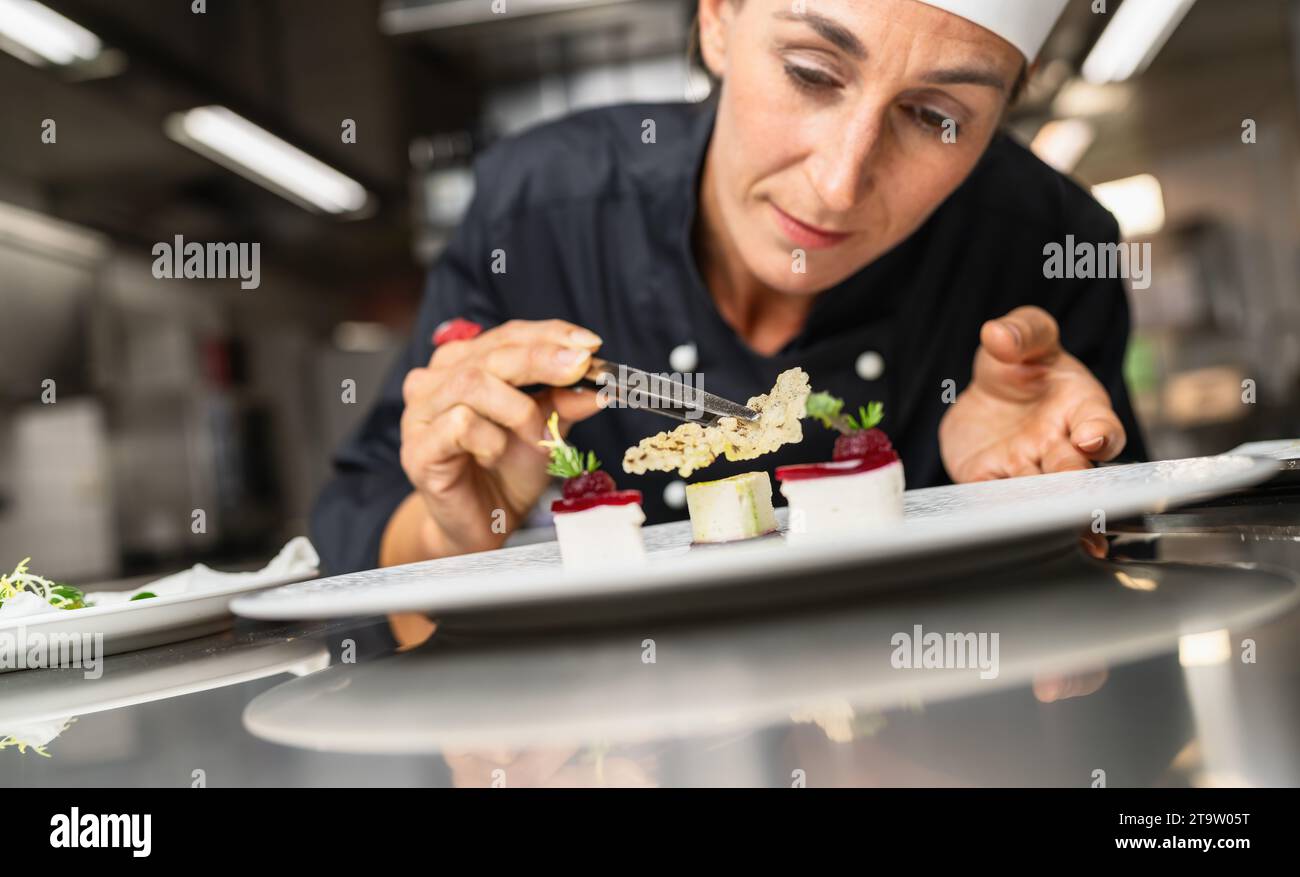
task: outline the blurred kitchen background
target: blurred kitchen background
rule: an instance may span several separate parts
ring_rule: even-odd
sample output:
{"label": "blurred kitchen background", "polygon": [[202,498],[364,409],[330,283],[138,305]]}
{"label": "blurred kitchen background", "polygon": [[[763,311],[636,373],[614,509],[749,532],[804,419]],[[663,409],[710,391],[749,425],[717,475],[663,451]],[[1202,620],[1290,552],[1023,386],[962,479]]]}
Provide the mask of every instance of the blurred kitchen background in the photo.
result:
{"label": "blurred kitchen background", "polygon": [[[38,572],[77,582],[162,572],[193,563],[260,563],[305,526],[311,502],[328,471],[329,454],[367,408],[414,315],[423,275],[473,193],[468,162],[492,140],[575,109],[622,100],[704,100],[710,85],[689,62],[690,0],[105,0],[0,0],[0,506],[0,567],[30,555]],[[1289,0],[1111,0],[1098,15],[1095,0],[1073,0],[1009,126],[1048,160],[1097,190],[1133,239],[1153,243],[1152,284],[1133,294],[1136,324],[1128,368],[1153,455],[1175,457],[1226,450],[1245,440],[1300,436],[1300,184],[1300,3]],[[150,248],[179,234],[187,241],[260,242],[262,285],[245,291],[236,280],[157,280]],[[355,403],[342,402],[344,380],[355,380]],[[193,533],[194,510],[204,511],[205,532]]]}

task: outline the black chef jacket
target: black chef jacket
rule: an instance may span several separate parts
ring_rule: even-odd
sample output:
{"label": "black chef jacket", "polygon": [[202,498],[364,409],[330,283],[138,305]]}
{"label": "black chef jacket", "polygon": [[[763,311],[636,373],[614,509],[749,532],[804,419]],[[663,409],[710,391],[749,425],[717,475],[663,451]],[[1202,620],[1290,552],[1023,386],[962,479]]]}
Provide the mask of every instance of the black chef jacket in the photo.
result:
{"label": "black chef jacket", "polygon": [[[872,264],[818,297],[802,332],[779,352],[767,357],[752,350],[720,316],[699,273],[691,247],[698,181],[716,110],[711,103],[625,105],[583,112],[493,145],[476,162],[477,192],[464,220],[430,274],[413,335],[391,370],[377,404],[334,457],[334,473],[313,510],[312,536],[329,574],[376,567],[382,529],[412,487],[399,464],[401,389],[406,371],[429,363],[435,326],[452,317],[464,317],[489,327],[511,319],[562,319],[587,327],[603,338],[602,357],[651,371],[670,372],[670,352],[693,344],[704,390],[739,401],[770,389],[778,373],[798,365],[810,374],[813,387],[845,399],[853,410],[872,399],[884,402],[884,427],[902,457],[909,489],[948,483],[936,439],[947,387],[959,392],[969,382],[981,324],[1021,305],[1038,304],[1058,319],[1065,348],[1083,361],[1104,384],[1128,433],[1127,457],[1143,459],[1143,446],[1120,371],[1130,329],[1126,292],[1121,280],[1044,279],[1044,245],[1067,240],[1107,243],[1118,240],[1117,222],[1088,193],[1005,136],[998,136],[968,179],[911,237]],[[593,450],[624,488],[638,488],[649,523],[686,517],[686,509],[670,507],[664,493],[677,474],[626,475],[619,464],[627,447],[674,424],[651,412],[610,408],[575,426],[569,440],[583,450]],[[812,426],[803,440],[758,461],[716,463],[694,477],[706,481],[748,470],[830,459],[834,433]]]}

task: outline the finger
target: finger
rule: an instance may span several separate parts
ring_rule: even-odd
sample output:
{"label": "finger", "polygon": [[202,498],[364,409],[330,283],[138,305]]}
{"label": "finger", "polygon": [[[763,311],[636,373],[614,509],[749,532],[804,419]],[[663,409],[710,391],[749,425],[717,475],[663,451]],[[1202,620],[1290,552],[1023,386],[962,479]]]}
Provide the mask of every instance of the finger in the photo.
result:
{"label": "finger", "polygon": [[537,405],[531,397],[497,377],[479,368],[462,368],[454,371],[441,373],[437,386],[423,399],[408,407],[417,422],[426,423],[433,422],[442,414],[459,405],[464,405],[496,424],[515,433],[528,444],[533,446],[543,437],[544,419]]}
{"label": "finger", "polygon": [[1098,400],[1081,404],[1070,414],[1069,431],[1071,444],[1090,460],[1100,462],[1112,460],[1121,453],[1126,443],[1126,432],[1118,417],[1110,407],[1108,400]]}
{"label": "finger", "polygon": [[490,349],[477,359],[478,364],[488,372],[515,386],[546,384],[563,387],[576,383],[588,370],[592,351],[544,343],[540,344],[507,344]]}
{"label": "finger", "polygon": [[509,443],[509,436],[503,428],[485,418],[466,405],[460,404],[446,411],[433,421],[430,428],[424,435],[423,447],[417,439],[416,452],[424,451],[433,460],[443,460],[466,454],[472,456],[480,467],[487,469],[493,468],[505,453]]}
{"label": "finger", "polygon": [[521,753],[519,751],[502,747],[499,747],[491,749],[483,750],[478,753],[480,758],[492,764],[502,767],[507,767],[513,765],[519,758]]}
{"label": "finger", "polygon": [[1042,364],[1009,363],[996,358],[987,346],[982,345],[977,351],[973,369],[973,383],[994,398],[1019,403],[1037,401],[1049,388],[1050,367]]}
{"label": "finger", "polygon": [[397,651],[406,651],[421,645],[431,637],[437,625],[423,613],[413,612],[407,613],[392,613],[387,616],[391,632],[398,645]]}
{"label": "finger", "polygon": [[579,325],[558,319],[536,321],[522,320],[512,320],[497,328],[503,343],[522,344],[552,343],[561,346],[582,348],[593,351],[601,346],[603,342],[599,335]]}
{"label": "finger", "polygon": [[446,344],[436,348],[429,364],[441,368],[453,367],[470,360],[498,347],[510,345],[529,346],[549,345],[584,350],[592,352],[599,348],[603,342],[598,335],[578,325],[562,320],[548,320],[538,321],[512,320],[481,334],[475,338]]}
{"label": "finger", "polygon": [[1067,442],[1057,441],[1043,456],[1041,468],[1043,473],[1049,473],[1086,470],[1092,468],[1092,464],[1088,457]]}
{"label": "finger", "polygon": [[436,384],[432,379],[433,373],[430,368],[418,367],[408,371],[403,381],[402,394],[404,404],[408,407],[429,394]]}
{"label": "finger", "polygon": [[1007,473],[1007,477],[1022,477],[1043,474],[1042,462],[1038,446],[1034,443],[1022,437],[1020,441],[1016,441],[1004,444],[994,449],[994,453],[1001,458],[1000,467]]}
{"label": "finger", "polygon": [[559,748],[535,749],[525,751],[516,758],[511,766],[512,779],[518,777],[519,785],[531,787],[541,785],[561,770],[564,766],[579,751],[574,747],[563,747]]}
{"label": "finger", "polygon": [[1025,457],[1016,457],[1009,461],[1005,468],[1008,473],[1008,477],[1024,477],[1042,474],[1044,471],[1040,462],[1036,459]]}
{"label": "finger", "polygon": [[1002,470],[993,466],[985,465],[976,465],[959,472],[954,478],[954,483],[970,483],[1005,479],[1003,478],[1010,477]]}
{"label": "finger", "polygon": [[561,435],[566,435],[572,424],[587,419],[602,410],[601,397],[597,391],[582,389],[557,388],[542,391],[534,396],[535,401],[544,416],[549,416],[550,410],[559,414],[559,424]]}
{"label": "finger", "polygon": [[1071,698],[1087,696],[1099,690],[1108,679],[1108,670],[1103,668],[1098,670],[1072,675],[1047,675],[1035,677],[1032,682],[1032,688],[1035,698],[1044,704]]}
{"label": "finger", "polygon": [[1080,547],[1093,559],[1105,560],[1109,550],[1109,544],[1105,534],[1095,533],[1090,530],[1083,530],[1079,536]]}
{"label": "finger", "polygon": [[1000,319],[986,322],[981,330],[981,345],[996,359],[1005,363],[1049,363],[1061,352],[1058,327],[1054,318],[1043,309],[1035,306],[1025,306],[1016,309]]}
{"label": "finger", "polygon": [[1031,456],[1001,446],[985,451],[967,465],[956,480],[960,482],[973,482],[995,480],[1032,475],[1041,473],[1038,460]]}

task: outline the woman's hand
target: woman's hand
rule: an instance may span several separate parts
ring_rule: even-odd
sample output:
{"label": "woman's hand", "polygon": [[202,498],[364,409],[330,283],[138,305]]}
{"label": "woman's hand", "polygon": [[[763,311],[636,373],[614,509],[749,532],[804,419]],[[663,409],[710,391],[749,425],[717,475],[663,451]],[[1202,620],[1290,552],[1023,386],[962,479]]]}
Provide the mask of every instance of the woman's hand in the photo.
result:
{"label": "woman's hand", "polygon": [[941,456],[950,478],[959,483],[1090,468],[1093,462],[1111,460],[1121,452],[1127,439],[1124,428],[1112,408],[1108,393],[1085,366],[1061,347],[1056,321],[1043,309],[1027,305],[981,327],[981,345],[975,356],[972,382],[944,416],[939,431]]}
{"label": "woman's hand", "polygon": [[524,788],[655,787],[657,767],[651,757],[637,758],[611,755],[599,750],[583,754],[577,747],[566,746],[552,749],[468,751],[444,750],[443,755],[451,771],[453,786],[460,788],[478,788],[501,787]]}
{"label": "woman's hand", "polygon": [[[548,451],[539,445],[551,410],[558,411],[562,431],[599,410],[596,392],[551,388],[531,397],[517,388],[531,385],[570,386],[583,376],[602,340],[592,332],[561,320],[512,321],[472,338],[439,345],[427,367],[410,370],[402,387],[405,406],[401,421],[401,463],[428,518],[421,522],[420,546],[429,558],[498,548],[540,496],[550,480],[546,471]],[[388,529],[409,510],[399,509]]]}

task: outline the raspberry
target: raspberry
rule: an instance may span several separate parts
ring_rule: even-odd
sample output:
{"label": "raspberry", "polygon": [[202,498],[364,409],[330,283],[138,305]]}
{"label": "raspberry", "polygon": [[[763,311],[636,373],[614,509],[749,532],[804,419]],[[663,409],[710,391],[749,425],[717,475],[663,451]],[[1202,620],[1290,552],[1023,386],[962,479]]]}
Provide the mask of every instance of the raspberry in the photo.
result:
{"label": "raspberry", "polygon": [[612,476],[602,470],[595,470],[566,480],[563,485],[562,494],[565,499],[572,499],[609,493],[616,491],[616,486]]}
{"label": "raspberry", "polygon": [[881,430],[877,428],[864,431],[855,431],[839,436],[835,442],[832,457],[835,461],[864,458],[880,451],[892,451],[892,445],[887,435]]}

